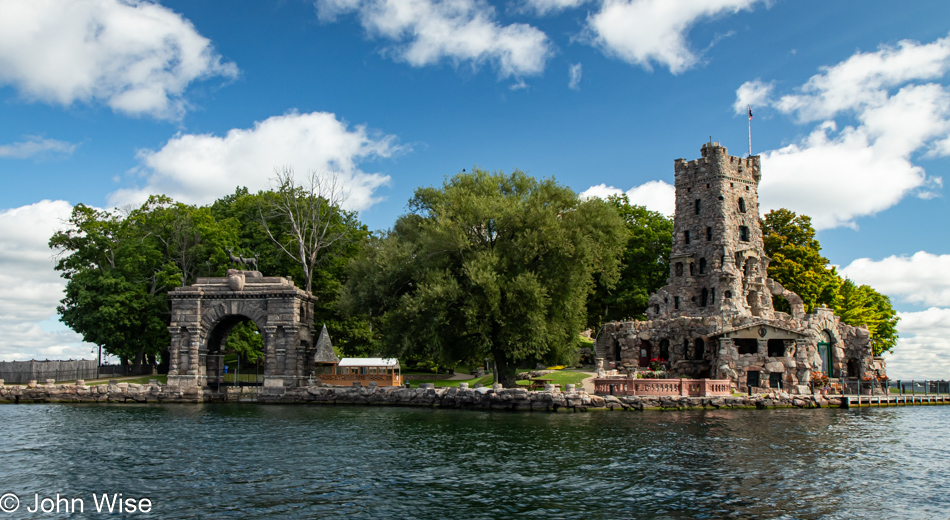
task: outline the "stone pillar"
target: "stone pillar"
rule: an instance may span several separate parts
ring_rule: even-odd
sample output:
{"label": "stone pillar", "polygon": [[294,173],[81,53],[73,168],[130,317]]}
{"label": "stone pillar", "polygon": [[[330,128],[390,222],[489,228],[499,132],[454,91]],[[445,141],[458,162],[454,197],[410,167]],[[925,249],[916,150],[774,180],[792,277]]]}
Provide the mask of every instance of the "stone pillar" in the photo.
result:
{"label": "stone pillar", "polygon": [[190,330],[189,328],[187,338],[185,338],[186,343],[183,345],[183,349],[187,352],[189,357],[187,375],[199,375],[201,370],[201,361],[199,356],[200,342],[202,334],[200,330]]}
{"label": "stone pillar", "polygon": [[276,355],[276,334],[277,326],[264,326],[264,337],[265,368],[264,373],[265,376],[278,374],[278,370]]}
{"label": "stone pillar", "polygon": [[169,326],[168,329],[170,334],[169,357],[169,369],[168,376],[177,376],[179,373],[179,348],[180,336],[179,327],[175,326]]}

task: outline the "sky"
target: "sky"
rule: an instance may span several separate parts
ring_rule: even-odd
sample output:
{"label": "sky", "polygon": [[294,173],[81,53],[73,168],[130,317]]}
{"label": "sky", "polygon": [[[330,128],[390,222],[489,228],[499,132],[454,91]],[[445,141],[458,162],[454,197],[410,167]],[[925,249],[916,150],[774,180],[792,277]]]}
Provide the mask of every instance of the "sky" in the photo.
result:
{"label": "sky", "polygon": [[339,175],[350,193],[347,203],[371,229],[389,229],[417,187],[439,185],[449,176],[476,167],[550,177],[589,197],[626,192],[633,202],[672,215],[674,159],[698,159],[701,145],[712,138],[740,157],[749,154],[748,106],[752,106],[751,152],[762,156],[761,204],[764,211],[782,207],[811,216],[825,255],[845,276],[889,295],[900,315],[898,346],[886,357],[891,378],[950,378],[950,219],[942,183],[950,164],[950,2],[924,0],[900,4],[871,0],[814,1],[768,0],[173,0],[0,0],[0,267],[0,360],[91,358],[92,347],[58,321],[55,309],[64,290],[47,243],[77,202],[107,209],[141,202],[150,194],[161,192],[185,203],[206,204],[241,187],[268,189],[278,168]]}

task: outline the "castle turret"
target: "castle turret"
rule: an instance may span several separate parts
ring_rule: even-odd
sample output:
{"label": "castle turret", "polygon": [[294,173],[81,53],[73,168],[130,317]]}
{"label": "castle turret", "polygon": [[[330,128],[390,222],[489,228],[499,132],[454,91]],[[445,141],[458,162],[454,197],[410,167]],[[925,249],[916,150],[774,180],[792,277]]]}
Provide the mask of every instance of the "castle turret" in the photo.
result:
{"label": "castle turret", "polygon": [[676,203],[669,283],[652,298],[648,314],[652,317],[745,315],[771,317],[773,312],[770,294],[765,284],[768,259],[765,255],[759,219],[757,188],[761,175],[759,155],[746,158],[730,156],[726,148],[715,142],[702,145],[700,159],[690,161],[679,159],[675,161],[675,177]]}

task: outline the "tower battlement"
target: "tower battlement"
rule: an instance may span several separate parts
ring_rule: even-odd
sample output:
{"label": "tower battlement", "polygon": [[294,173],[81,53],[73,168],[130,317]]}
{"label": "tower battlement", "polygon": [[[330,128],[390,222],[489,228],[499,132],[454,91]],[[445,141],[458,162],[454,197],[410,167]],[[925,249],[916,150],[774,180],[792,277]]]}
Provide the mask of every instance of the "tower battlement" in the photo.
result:
{"label": "tower battlement", "polygon": [[701,158],[693,160],[678,159],[674,161],[675,181],[676,185],[703,182],[708,182],[711,178],[722,177],[745,183],[758,183],[761,177],[761,163],[759,155],[742,158],[729,155],[726,147],[722,146],[717,142],[710,142],[703,145],[701,149]]}

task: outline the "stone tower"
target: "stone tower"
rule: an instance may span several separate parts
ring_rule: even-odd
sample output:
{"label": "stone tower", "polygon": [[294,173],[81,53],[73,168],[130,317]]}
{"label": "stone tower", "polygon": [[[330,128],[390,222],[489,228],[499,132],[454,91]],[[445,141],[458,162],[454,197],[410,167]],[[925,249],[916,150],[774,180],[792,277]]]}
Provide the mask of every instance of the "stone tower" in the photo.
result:
{"label": "stone tower", "polygon": [[773,317],[772,296],[766,284],[766,272],[769,260],[765,255],[759,219],[757,188],[761,175],[759,155],[746,158],[730,156],[725,148],[715,141],[702,145],[700,159],[689,161],[680,158],[675,161],[675,223],[668,284],[651,298],[647,314],[651,319],[684,316],[709,317],[742,316]]}

